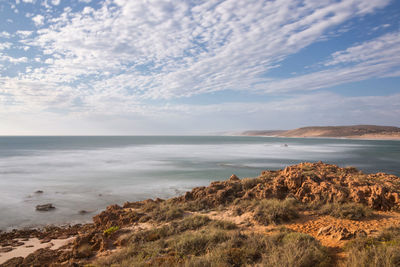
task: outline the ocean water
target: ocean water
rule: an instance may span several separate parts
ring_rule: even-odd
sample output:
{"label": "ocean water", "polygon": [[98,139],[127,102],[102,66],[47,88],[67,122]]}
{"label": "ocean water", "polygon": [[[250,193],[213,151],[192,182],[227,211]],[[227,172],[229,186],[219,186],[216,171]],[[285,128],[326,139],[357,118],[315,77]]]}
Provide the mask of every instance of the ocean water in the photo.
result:
{"label": "ocean water", "polygon": [[[166,198],[179,195],[196,186],[208,185],[211,181],[227,179],[233,172],[240,177],[254,177],[266,169],[280,169],[286,166],[306,161],[322,161],[343,166],[354,166],[366,172],[386,172],[400,176],[400,141],[383,141],[327,139],[275,138],[270,137],[180,136],[137,136],[133,137],[0,137],[0,230],[8,230],[13,228],[36,227],[48,224],[63,224],[89,222],[93,216],[110,204],[141,200],[154,197]],[[53,203],[56,209],[49,212],[39,212],[34,209],[37,204]],[[87,210],[88,214],[80,215],[79,210]],[[43,190],[44,194],[35,194],[36,190]]]}

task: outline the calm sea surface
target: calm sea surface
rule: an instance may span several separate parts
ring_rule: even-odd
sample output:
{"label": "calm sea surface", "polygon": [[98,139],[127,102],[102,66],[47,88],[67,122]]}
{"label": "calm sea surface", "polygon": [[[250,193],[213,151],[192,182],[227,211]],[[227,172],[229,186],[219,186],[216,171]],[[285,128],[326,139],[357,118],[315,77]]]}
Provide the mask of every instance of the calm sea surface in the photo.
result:
{"label": "calm sea surface", "polygon": [[[0,137],[0,230],[54,224],[76,223],[90,221],[91,217],[110,204],[160,197],[165,198],[181,194],[195,186],[208,185],[210,181],[227,179],[233,172],[240,177],[255,177],[264,169],[279,169],[289,165],[307,161],[321,161],[347,166],[354,166],[366,172],[386,172],[400,176],[400,141],[384,141],[288,138],[203,136],[199,137],[161,136],[142,137]],[[53,202],[56,208],[53,212],[35,212],[35,205]],[[90,211],[88,215],[79,215],[80,210]],[[44,194],[34,194],[38,190],[43,190]]]}

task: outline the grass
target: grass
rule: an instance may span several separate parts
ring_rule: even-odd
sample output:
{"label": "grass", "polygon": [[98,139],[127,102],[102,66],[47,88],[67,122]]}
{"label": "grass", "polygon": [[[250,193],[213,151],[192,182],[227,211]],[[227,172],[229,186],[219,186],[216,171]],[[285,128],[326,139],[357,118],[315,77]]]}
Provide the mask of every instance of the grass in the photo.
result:
{"label": "grass", "polygon": [[166,201],[167,202],[164,202],[159,205],[154,206],[149,213],[149,217],[153,220],[157,222],[166,222],[181,218],[183,217],[184,213],[183,209],[180,208],[173,204]]}
{"label": "grass", "polygon": [[328,203],[322,206],[321,206],[318,212],[325,215],[329,215],[336,218],[355,220],[361,220],[359,219],[370,217],[372,214],[372,210],[369,208],[361,204],[355,203]]}
{"label": "grass", "polygon": [[400,266],[400,228],[390,228],[386,229],[377,237],[370,237],[358,238],[348,243],[346,247],[349,256],[343,265],[350,267],[362,266],[369,267],[373,267],[377,266],[382,267],[391,267]]}
{"label": "grass", "polygon": [[160,227],[138,232],[134,234],[129,238],[131,242],[149,242],[158,240],[174,235],[181,233],[188,230],[196,230],[210,223],[211,220],[206,216],[200,216],[189,216],[185,218],[179,222],[173,222],[167,225],[164,225]]}
{"label": "grass", "polygon": [[330,266],[331,260],[326,249],[320,245],[320,243],[312,237],[303,233],[289,232],[284,232],[275,236],[267,248],[271,251],[263,260],[263,266],[276,266],[278,267],[282,266],[304,267],[313,266]]}
{"label": "grass", "polygon": [[264,225],[277,224],[290,221],[298,217],[298,209],[296,206],[296,200],[292,199],[279,200],[275,199],[266,199],[260,201],[254,213],[254,219],[258,222]]}
{"label": "grass", "polygon": [[139,232],[132,236],[127,247],[106,258],[99,259],[95,262],[95,266],[245,266],[252,265],[281,267],[286,266],[302,267],[325,266],[330,263],[330,258],[324,248],[311,236],[285,230],[273,235],[255,234],[246,234],[240,231],[235,224],[222,221],[215,221],[203,216],[189,216],[179,221],[175,221],[161,227]]}

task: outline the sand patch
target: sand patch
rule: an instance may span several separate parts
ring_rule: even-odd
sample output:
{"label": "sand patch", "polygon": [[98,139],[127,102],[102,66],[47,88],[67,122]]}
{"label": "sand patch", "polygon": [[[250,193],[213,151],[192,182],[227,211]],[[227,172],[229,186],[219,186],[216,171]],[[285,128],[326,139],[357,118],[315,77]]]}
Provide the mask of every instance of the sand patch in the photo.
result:
{"label": "sand patch", "polygon": [[59,249],[61,247],[73,241],[75,237],[69,237],[71,238],[63,239],[53,239],[49,242],[45,243],[41,243],[41,241],[37,238],[33,238],[26,240],[28,241],[24,241],[21,239],[16,239],[19,241],[24,243],[25,244],[17,247],[14,247],[12,251],[6,252],[0,252],[0,264],[1,264],[12,258],[17,257],[25,257],[39,249],[44,248],[49,248],[53,250]]}

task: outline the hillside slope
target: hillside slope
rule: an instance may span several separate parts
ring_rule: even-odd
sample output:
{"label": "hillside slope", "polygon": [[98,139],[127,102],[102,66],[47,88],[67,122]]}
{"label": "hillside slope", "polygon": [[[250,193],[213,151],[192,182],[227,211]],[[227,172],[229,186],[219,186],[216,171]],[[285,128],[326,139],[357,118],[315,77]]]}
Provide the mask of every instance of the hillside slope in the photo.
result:
{"label": "hillside slope", "polygon": [[391,126],[362,125],[355,125],[353,126],[320,126],[304,127],[296,129],[285,131],[247,131],[242,133],[243,135],[258,136],[268,136],[291,137],[321,137],[344,138],[354,138],[377,139],[400,139],[400,128]]}

